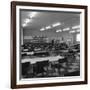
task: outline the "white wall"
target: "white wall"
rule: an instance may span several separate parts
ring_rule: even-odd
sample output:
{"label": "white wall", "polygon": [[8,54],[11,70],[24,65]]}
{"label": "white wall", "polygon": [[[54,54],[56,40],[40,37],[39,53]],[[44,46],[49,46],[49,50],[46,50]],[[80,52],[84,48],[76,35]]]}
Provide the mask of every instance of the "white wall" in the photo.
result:
{"label": "white wall", "polygon": [[[0,90],[9,90],[10,88],[10,1],[12,0],[0,0]],[[38,2],[42,2],[53,3],[68,4],[75,4],[88,5],[88,16],[89,16],[88,18],[89,22],[87,23],[90,23],[90,0],[29,0],[35,2],[35,1]],[[38,90],[36,89],[43,90],[51,90],[49,89],[56,90],[54,89],[61,90],[59,89],[64,90],[90,90],[90,77],[89,77],[89,81],[88,85],[82,85],[66,86],[54,87],[38,88],[34,88],[31,90]],[[88,31],[89,29],[88,34],[90,34],[90,26],[88,25],[89,26],[88,29]],[[88,71],[89,75],[88,76],[90,76],[90,70]],[[90,46],[90,41],[88,43],[89,45],[87,46]],[[88,68],[90,68],[90,65],[88,65]],[[89,37],[87,38],[90,38],[90,35],[88,35]],[[28,0],[23,0],[26,1],[30,1]],[[90,47],[87,49],[90,50]],[[87,62],[90,64],[90,61]],[[90,51],[88,52],[89,54],[90,52]],[[89,58],[90,60],[90,55]],[[23,90],[25,90],[24,88]]]}

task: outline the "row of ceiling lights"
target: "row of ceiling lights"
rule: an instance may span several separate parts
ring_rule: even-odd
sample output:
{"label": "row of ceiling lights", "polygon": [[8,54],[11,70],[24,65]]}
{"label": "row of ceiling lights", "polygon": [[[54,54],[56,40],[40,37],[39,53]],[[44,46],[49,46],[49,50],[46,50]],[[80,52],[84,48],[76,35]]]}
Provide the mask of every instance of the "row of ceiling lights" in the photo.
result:
{"label": "row of ceiling lights", "polygon": [[29,14],[29,18],[27,18],[25,19],[23,24],[22,25],[23,27],[27,26],[27,25],[30,21],[31,23],[33,16],[34,18],[37,13],[38,12],[32,12]]}
{"label": "row of ceiling lights", "polygon": [[44,27],[40,29],[40,31],[44,31],[48,29],[51,29],[52,27],[56,27],[62,24],[60,22],[56,22],[58,23],[52,24],[50,27],[50,25],[45,27],[44,29]]}
{"label": "row of ceiling lights", "polygon": [[[44,31],[50,29],[54,27],[56,27],[60,25],[63,25],[59,22],[57,23],[56,23],[51,26],[46,26],[45,28],[41,28],[40,31]],[[72,29],[73,30],[68,33],[71,33],[80,32],[79,28],[80,30],[80,26],[78,24],[77,26],[73,26]],[[61,29],[55,31],[58,33],[59,32],[65,31],[69,31],[70,29],[68,26],[66,29],[65,27],[62,31]],[[77,30],[76,31],[76,29],[77,29]]]}

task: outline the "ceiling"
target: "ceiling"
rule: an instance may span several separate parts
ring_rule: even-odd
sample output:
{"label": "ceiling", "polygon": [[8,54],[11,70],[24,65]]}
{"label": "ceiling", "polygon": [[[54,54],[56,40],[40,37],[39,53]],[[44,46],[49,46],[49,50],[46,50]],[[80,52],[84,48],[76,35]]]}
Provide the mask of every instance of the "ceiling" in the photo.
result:
{"label": "ceiling", "polygon": [[55,23],[60,22],[61,24],[62,25],[55,27],[51,29],[55,29],[53,30],[57,29],[61,28],[60,29],[70,26],[68,27],[78,25],[80,24],[80,13],[70,12],[52,12],[48,11],[50,12],[46,11],[37,11],[25,10],[21,10],[21,15],[20,13],[21,17],[21,25],[24,23],[25,19],[29,18],[30,20],[30,13],[35,12],[36,12],[36,14],[32,19],[31,17],[31,21],[27,23],[28,24],[24,27],[22,28],[33,30],[39,30],[43,27],[45,27],[49,25],[51,25]]}

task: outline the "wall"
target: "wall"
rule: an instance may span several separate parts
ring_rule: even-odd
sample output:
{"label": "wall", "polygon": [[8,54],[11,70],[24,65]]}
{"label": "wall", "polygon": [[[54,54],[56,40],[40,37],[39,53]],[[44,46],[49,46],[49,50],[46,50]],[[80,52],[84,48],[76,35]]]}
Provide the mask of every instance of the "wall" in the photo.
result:
{"label": "wall", "polygon": [[[25,38],[29,39],[31,35],[32,36],[45,36],[49,38],[50,40],[55,39],[63,40],[61,39],[63,38],[65,42],[67,40],[67,38],[71,38],[73,43],[74,42],[76,41],[76,33],[72,34],[71,35],[68,31],[66,32],[59,33],[53,32],[51,31],[54,29],[46,31],[42,32],[38,30],[31,30],[23,28],[25,29],[23,29],[24,35],[23,33],[24,37],[24,42],[26,40],[27,41]],[[54,31],[55,31],[56,30],[54,30]]]}
{"label": "wall", "polygon": [[21,45],[23,45],[23,37],[24,39],[23,34],[23,29],[22,27],[20,32],[21,36]]}
{"label": "wall", "polygon": [[[10,90],[10,47],[11,49],[10,44],[10,1],[12,0],[0,0],[0,90]],[[67,86],[53,87],[39,88],[27,89],[28,90],[51,90],[49,89],[54,90],[90,90],[90,77],[89,78],[88,82],[89,81],[88,85],[83,85]],[[89,10],[88,11],[88,16],[90,16],[90,0],[29,0],[35,2],[35,1],[37,2],[41,2],[54,3],[58,3],[62,4],[60,3],[69,4],[79,4],[88,5]],[[90,38],[90,25],[87,26],[89,26],[88,29],[88,38]],[[90,64],[90,56],[89,54],[88,61],[89,59],[88,63]],[[88,23],[90,23],[90,17],[88,17]],[[88,47],[88,53],[90,53],[90,47]],[[88,76],[90,76],[90,71],[89,69],[88,72]],[[90,46],[90,41],[89,39],[88,46]],[[88,68],[90,68],[90,65],[89,66],[88,64]],[[21,90],[25,90],[25,89],[21,89]]]}

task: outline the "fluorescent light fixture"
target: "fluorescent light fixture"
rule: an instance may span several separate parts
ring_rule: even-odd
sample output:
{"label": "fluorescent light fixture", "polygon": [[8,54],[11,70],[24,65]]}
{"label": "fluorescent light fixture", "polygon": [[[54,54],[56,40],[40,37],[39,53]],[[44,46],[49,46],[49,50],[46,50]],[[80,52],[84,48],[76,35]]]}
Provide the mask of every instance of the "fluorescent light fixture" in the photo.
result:
{"label": "fluorescent light fixture", "polygon": [[80,28],[80,25],[76,25],[78,26],[73,26],[72,29],[75,29]]}
{"label": "fluorescent light fixture", "polygon": [[26,23],[22,24],[23,27],[27,26],[26,25]]}
{"label": "fluorescent light fixture", "polygon": [[26,24],[30,22],[30,19],[26,18],[28,19],[25,19],[25,22]]}
{"label": "fluorescent light fixture", "polygon": [[56,32],[62,32],[61,28],[60,30],[56,30]]}
{"label": "fluorescent light fixture", "polygon": [[34,16],[38,13],[36,12],[31,12],[30,14],[30,18],[36,17]]}
{"label": "fluorescent light fixture", "polygon": [[80,32],[80,29],[75,30],[78,32]]}
{"label": "fluorescent light fixture", "polygon": [[41,28],[40,31],[44,31],[45,29],[46,28]]}
{"label": "fluorescent light fixture", "polygon": [[69,33],[75,33],[75,29],[74,31],[70,31]]}
{"label": "fluorescent light fixture", "polygon": [[28,22],[29,24],[30,20],[28,17],[27,19],[25,19],[24,23],[22,25],[24,28],[27,24]]}
{"label": "fluorescent light fixture", "polygon": [[50,26],[46,26],[46,29],[50,29],[52,27]]}
{"label": "fluorescent light fixture", "polygon": [[59,22],[52,25],[54,27],[61,25],[61,23]]}
{"label": "fluorescent light fixture", "polygon": [[69,28],[64,28],[63,31],[67,31],[71,29]]}

